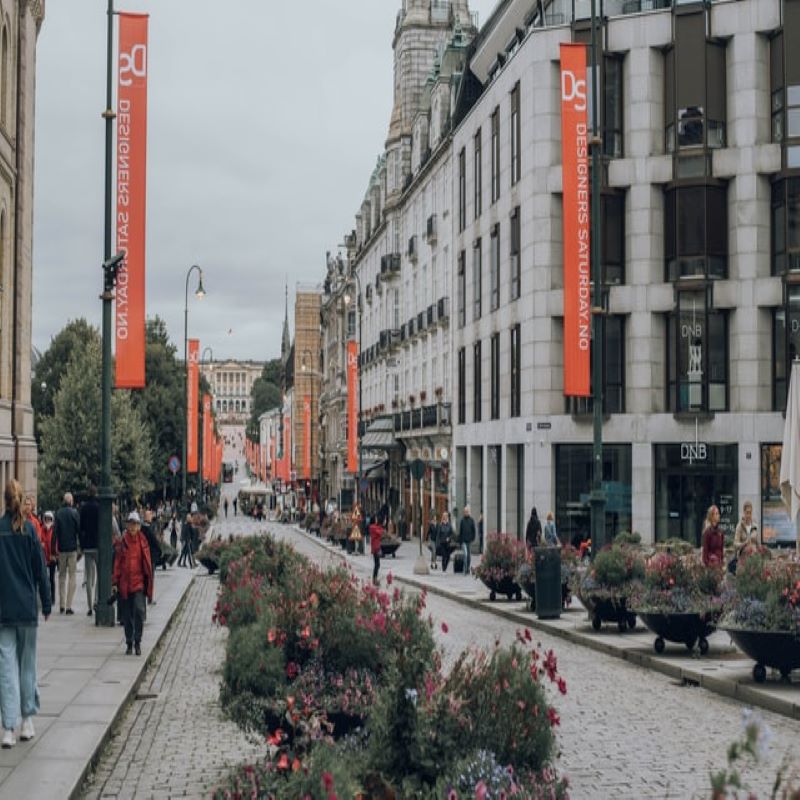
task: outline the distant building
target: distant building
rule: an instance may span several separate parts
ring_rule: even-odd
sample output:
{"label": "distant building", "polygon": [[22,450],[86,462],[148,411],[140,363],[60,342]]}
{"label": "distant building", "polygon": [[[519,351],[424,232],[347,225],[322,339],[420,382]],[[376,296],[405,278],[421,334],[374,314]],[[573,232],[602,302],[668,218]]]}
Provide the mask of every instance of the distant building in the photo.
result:
{"label": "distant building", "polygon": [[254,381],[261,376],[265,362],[228,360],[226,361],[212,361],[201,364],[200,370],[211,386],[214,409],[222,423],[247,423],[252,409],[251,393]]}
{"label": "distant building", "polygon": [[1,0],[0,5],[0,141],[0,309],[0,484],[15,476],[25,492],[36,495],[38,447],[34,438],[33,412],[31,404],[32,266],[34,164],[35,74],[37,37],[46,12],[43,0]]}

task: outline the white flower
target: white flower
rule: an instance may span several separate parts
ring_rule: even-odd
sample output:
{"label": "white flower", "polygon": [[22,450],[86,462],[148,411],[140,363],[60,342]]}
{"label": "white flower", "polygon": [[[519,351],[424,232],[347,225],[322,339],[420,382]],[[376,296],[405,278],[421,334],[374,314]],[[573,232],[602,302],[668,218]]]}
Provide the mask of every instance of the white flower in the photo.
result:
{"label": "white flower", "polygon": [[406,698],[410,700],[414,706],[416,706],[418,694],[416,689],[412,688],[405,689]]}

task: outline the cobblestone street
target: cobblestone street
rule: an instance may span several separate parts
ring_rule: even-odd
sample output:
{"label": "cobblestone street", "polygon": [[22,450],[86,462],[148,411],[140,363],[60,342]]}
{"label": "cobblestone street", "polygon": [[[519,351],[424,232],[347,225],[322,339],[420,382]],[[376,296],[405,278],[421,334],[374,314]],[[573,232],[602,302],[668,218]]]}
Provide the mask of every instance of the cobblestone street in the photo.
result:
{"label": "cobblestone street", "polygon": [[188,593],[185,602],[148,671],[136,699],[128,709],[105,750],[92,779],[85,784],[82,796],[88,800],[99,798],[161,798],[206,796],[230,765],[255,758],[264,749],[251,743],[233,723],[224,720],[218,702],[220,671],[223,662],[226,631],[211,622],[218,584],[217,578],[208,578],[201,569]]}

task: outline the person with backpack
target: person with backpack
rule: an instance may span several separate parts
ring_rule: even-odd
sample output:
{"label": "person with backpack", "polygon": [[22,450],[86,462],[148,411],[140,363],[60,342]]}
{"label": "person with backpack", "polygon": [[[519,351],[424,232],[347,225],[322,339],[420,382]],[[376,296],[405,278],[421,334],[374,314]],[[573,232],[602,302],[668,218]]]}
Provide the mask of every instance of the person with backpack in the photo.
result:
{"label": "person with backpack", "polygon": [[535,547],[539,546],[541,542],[542,528],[541,522],[538,516],[537,509],[533,507],[529,520],[526,527],[526,543],[529,550],[533,550]]}

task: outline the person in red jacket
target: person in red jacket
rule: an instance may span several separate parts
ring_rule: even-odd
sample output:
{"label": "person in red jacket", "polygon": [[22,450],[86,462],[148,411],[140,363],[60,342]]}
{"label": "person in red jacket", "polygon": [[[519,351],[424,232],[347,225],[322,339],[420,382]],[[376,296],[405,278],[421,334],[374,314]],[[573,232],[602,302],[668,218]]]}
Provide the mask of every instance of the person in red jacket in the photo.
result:
{"label": "person in red jacket", "polygon": [[719,565],[723,564],[724,546],[724,534],[719,526],[720,518],[720,513],[717,505],[712,505],[709,509],[707,514],[705,527],[702,536],[702,561],[706,566]]}
{"label": "person in red jacket", "polygon": [[373,584],[378,585],[378,574],[380,567],[380,560],[382,552],[381,547],[381,542],[384,531],[383,527],[379,524],[376,517],[370,525],[368,529],[370,540],[370,547],[374,562],[373,575]]}
{"label": "person in red jacket", "polygon": [[43,519],[43,524],[39,532],[40,541],[43,549],[46,565],[48,570],[51,593],[51,598],[55,598],[55,576],[58,558],[58,554],[57,541],[55,536],[54,521],[54,515],[52,511],[45,511]]}
{"label": "person in red jacket", "polygon": [[134,645],[136,655],[141,655],[141,640],[144,620],[146,612],[146,597],[152,601],[153,593],[153,570],[148,542],[141,532],[141,518],[137,512],[133,510],[128,516],[125,534],[116,546],[112,579],[112,587],[118,598],[119,608],[124,627],[127,647],[125,655],[131,655]]}

